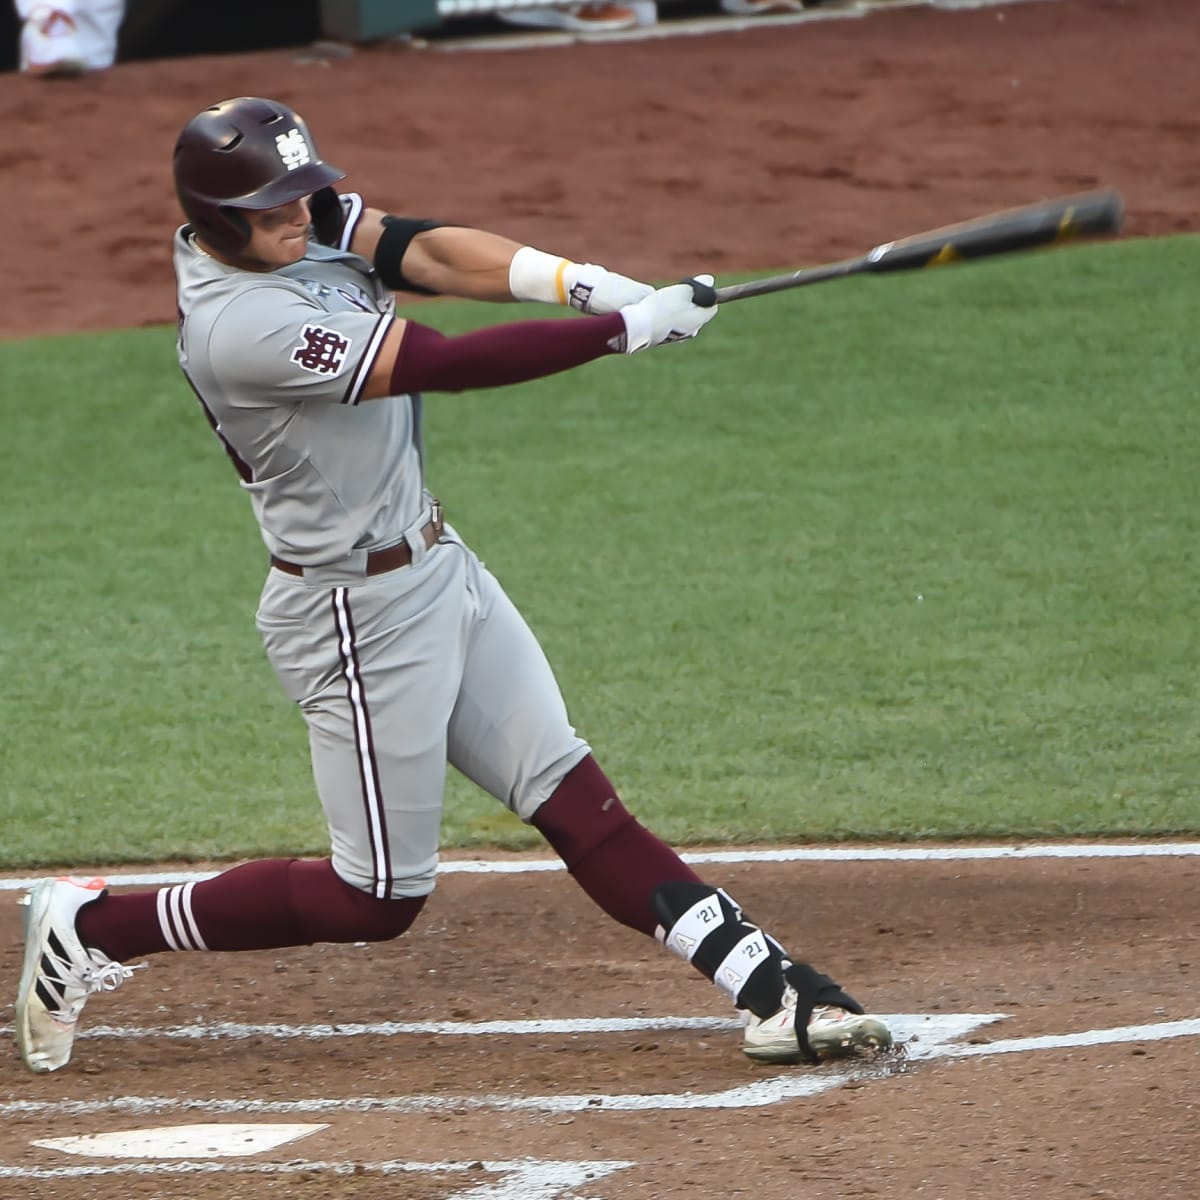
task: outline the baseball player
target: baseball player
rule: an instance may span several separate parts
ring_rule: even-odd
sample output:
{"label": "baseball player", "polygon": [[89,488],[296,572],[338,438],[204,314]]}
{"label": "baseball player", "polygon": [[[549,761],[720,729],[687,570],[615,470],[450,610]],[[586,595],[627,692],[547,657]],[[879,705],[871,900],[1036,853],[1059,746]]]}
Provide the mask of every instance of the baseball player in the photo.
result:
{"label": "baseball player", "polygon": [[[173,173],[186,222],[175,235],[180,366],[249,498],[271,561],[256,618],[268,659],[308,725],[313,775],[331,835],[328,858],[252,861],[200,882],[115,895],[101,881],[43,880],[24,897],[26,949],[16,1008],[17,1040],[24,1063],[36,1072],[66,1065],[87,997],[128,980],[133,959],[165,951],[226,951],[392,939],[409,929],[434,887],[446,762],[538,829],[591,899],[612,918],[660,941],[719,986],[745,1016],[744,1052],[763,1063],[790,1063],[887,1049],[892,1035],[832,980],[787,953],[722,890],[707,884],[633,817],[571,724],[556,679],[534,636],[497,581],[455,531],[424,482],[423,395],[505,385],[695,337],[717,310],[696,306],[689,283],[656,289],[593,264],[579,264],[485,231],[386,214],[334,189],[344,173],[322,160],[304,121],[284,104],[246,96],[207,107],[184,127],[176,144]],[[394,312],[395,291],[569,305],[585,314],[570,320],[520,321],[450,337]]]}

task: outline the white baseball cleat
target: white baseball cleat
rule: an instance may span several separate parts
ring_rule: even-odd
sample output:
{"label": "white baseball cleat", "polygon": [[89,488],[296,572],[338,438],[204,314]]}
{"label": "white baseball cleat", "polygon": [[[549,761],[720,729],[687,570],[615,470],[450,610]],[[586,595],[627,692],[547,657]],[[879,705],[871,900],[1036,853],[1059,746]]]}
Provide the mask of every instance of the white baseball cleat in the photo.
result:
{"label": "white baseball cleat", "polygon": [[[822,1006],[814,1010],[807,1026],[807,1041],[819,1061],[875,1055],[891,1049],[894,1040],[888,1026],[876,1016],[854,1014],[837,1006]],[[760,1018],[751,1013],[743,1013],[746,1024],[743,1049],[747,1056],[759,1063],[792,1064],[807,1060],[800,1047],[795,1025],[797,997],[795,990],[790,986],[785,989],[781,1008],[769,1018]]]}
{"label": "white baseball cleat", "polygon": [[87,882],[64,878],[40,880],[19,903],[24,904],[25,953],[16,1002],[16,1039],[25,1067],[37,1073],[56,1071],[69,1062],[78,1020],[88,997],[96,992],[116,990],[136,970],[114,962],[98,950],[83,947],[75,930],[75,920],[80,908],[104,895],[105,881],[98,879]]}

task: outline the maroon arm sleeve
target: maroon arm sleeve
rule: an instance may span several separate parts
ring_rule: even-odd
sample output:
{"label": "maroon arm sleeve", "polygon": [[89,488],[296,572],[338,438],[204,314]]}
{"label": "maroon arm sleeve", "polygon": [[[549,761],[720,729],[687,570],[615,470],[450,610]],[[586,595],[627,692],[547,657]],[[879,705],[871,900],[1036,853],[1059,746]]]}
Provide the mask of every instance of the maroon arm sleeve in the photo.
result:
{"label": "maroon arm sleeve", "polygon": [[547,376],[624,349],[626,329],[620,312],[602,316],[519,322],[486,328],[450,338],[424,325],[409,320],[390,378],[392,394],[490,388]]}

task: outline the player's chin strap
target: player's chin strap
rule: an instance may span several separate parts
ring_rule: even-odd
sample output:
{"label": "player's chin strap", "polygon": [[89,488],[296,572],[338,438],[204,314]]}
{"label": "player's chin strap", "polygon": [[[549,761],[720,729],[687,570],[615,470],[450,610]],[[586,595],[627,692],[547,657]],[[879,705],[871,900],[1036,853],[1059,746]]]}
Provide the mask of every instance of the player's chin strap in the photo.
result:
{"label": "player's chin strap", "polygon": [[747,919],[739,906],[722,890],[702,883],[670,882],[657,887],[650,900],[659,925],[656,936],[672,952],[687,961],[729,995],[736,1006],[766,1020],[780,1009],[786,987],[797,993],[796,1030],[801,1054],[810,1062],[819,1061],[807,1041],[806,1029],[814,1008],[831,1004],[857,1014],[865,1010],[834,981],[805,963],[792,962],[780,944]]}

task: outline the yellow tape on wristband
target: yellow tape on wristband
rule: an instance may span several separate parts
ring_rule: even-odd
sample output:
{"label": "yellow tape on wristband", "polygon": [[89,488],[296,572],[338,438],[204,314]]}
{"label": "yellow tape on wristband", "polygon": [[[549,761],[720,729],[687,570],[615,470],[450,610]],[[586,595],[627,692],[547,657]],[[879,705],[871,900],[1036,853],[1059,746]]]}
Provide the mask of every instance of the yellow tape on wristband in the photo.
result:
{"label": "yellow tape on wristband", "polygon": [[558,261],[555,277],[555,285],[558,297],[558,300],[561,305],[567,305],[568,299],[564,279],[565,272],[571,261],[563,258]]}

